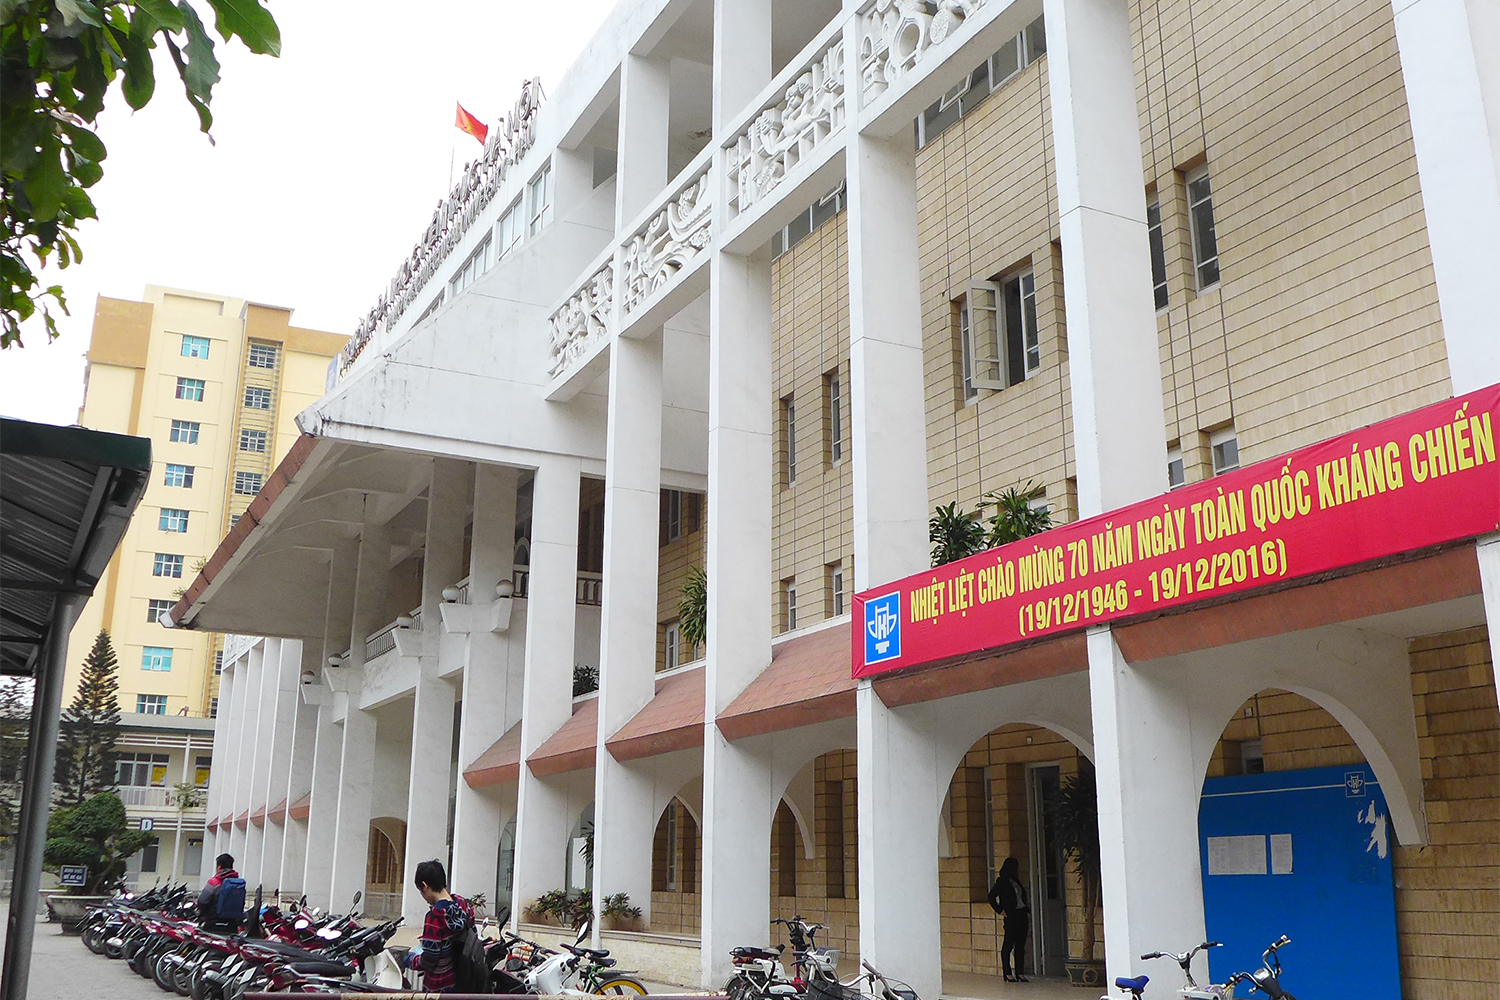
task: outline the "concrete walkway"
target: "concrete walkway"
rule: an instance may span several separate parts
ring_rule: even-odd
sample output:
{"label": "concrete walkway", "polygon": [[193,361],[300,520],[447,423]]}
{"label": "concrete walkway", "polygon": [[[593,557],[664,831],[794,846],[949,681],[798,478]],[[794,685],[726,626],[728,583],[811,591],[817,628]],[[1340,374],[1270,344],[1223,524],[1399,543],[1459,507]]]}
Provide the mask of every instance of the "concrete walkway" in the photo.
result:
{"label": "concrete walkway", "polygon": [[1071,986],[1065,978],[1057,979],[1034,977],[1027,983],[1007,983],[1001,978],[954,972],[944,972],[942,997],[946,1000],[1097,1000],[1105,991],[1099,988],[1088,989]]}
{"label": "concrete walkway", "polygon": [[[105,997],[115,1000],[160,1000],[167,995],[154,982],[140,977],[121,961],[115,961],[93,954],[82,943],[78,935],[64,935],[59,924],[40,922],[36,926],[29,984],[29,1000],[98,1000]],[[4,924],[0,921],[0,940],[3,940]]]}

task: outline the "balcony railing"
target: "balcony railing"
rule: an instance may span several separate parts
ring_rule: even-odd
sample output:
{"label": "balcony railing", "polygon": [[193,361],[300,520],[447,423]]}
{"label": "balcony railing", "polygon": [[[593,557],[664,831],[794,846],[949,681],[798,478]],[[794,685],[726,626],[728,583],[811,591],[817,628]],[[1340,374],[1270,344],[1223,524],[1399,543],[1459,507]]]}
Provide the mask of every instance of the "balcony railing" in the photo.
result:
{"label": "balcony railing", "polygon": [[861,100],[867,106],[914,69],[923,59],[929,49],[954,35],[985,4],[985,0],[968,0],[960,4],[943,4],[935,15],[924,12],[921,5],[902,4],[887,0],[870,0],[860,8],[858,16]]}
{"label": "balcony railing", "polygon": [[635,311],[704,251],[711,241],[711,180],[712,148],[706,148],[682,173],[677,184],[667,189],[665,203],[622,245],[620,260],[620,293],[622,312],[627,315]]}
{"label": "balcony railing", "polygon": [[[119,786],[116,790],[123,805],[128,808],[177,808],[179,804],[179,795],[175,788],[155,786]],[[188,807],[187,812],[202,811],[204,800],[200,797],[197,805]]]}
{"label": "balcony railing", "polygon": [[601,341],[607,340],[613,329],[614,281],[615,256],[612,251],[608,256],[594,266],[580,286],[550,317],[550,339],[549,376],[555,379],[562,375]]}
{"label": "balcony railing", "polygon": [[[726,146],[726,157],[729,218],[734,218],[764,198],[845,123],[846,102],[844,81],[846,44],[841,30],[832,25],[805,49],[798,69],[784,70],[773,84],[772,97]],[[878,7],[892,7],[888,1],[874,4]]]}

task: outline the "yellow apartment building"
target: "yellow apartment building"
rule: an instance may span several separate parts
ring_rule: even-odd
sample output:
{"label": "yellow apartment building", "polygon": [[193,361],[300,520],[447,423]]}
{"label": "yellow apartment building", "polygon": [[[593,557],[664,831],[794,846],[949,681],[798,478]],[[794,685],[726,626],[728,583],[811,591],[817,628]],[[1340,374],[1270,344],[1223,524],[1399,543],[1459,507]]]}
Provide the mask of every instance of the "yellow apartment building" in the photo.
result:
{"label": "yellow apartment building", "polygon": [[233,297],[148,285],[140,302],[99,296],[88,353],[80,425],[152,438],[154,466],[146,497],[109,567],[106,578],[74,627],[65,698],[71,699],[84,658],[100,628],[110,631],[119,662],[119,703],[124,714],[212,717],[218,688],[215,664],[223,646],[220,636],[168,630],[156,623],[250,502],[297,436],[294,416],[323,393],[327,366],[346,341],[345,336],[291,326],[292,310]]}

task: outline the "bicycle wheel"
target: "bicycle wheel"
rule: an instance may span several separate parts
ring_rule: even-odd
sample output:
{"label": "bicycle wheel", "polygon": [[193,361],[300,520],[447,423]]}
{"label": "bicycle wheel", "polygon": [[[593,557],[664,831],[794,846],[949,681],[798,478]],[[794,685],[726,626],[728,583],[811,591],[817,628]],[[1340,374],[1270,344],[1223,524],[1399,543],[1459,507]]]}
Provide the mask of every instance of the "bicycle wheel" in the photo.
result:
{"label": "bicycle wheel", "polygon": [[622,976],[614,976],[603,980],[595,991],[596,995],[604,996],[609,995],[630,995],[645,996],[648,992],[642,984],[633,978]]}

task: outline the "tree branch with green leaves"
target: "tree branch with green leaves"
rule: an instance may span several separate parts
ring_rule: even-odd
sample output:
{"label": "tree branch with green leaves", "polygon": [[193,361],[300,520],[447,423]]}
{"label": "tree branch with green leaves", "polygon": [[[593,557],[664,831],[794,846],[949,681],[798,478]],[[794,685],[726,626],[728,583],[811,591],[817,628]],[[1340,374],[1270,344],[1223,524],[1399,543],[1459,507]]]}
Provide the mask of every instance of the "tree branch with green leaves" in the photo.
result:
{"label": "tree branch with green leaves", "polygon": [[[163,45],[204,134],[212,127],[210,104],[220,68],[213,39],[194,4],[179,0],[0,0],[0,189],[4,211],[0,253],[0,349],[21,344],[21,325],[40,311],[49,340],[59,335],[53,308],[69,312],[61,284],[44,282],[41,272],[54,260],[60,271],[81,260],[83,251],[75,235],[82,220],[98,218],[89,190],[102,179],[106,149],[94,127],[116,77],[128,106],[138,111],[152,99],[156,84],[154,54]],[[199,0],[213,15],[214,29],[225,42],[237,36],[253,53],[278,56],[281,42],[278,25],[259,0]]]}

